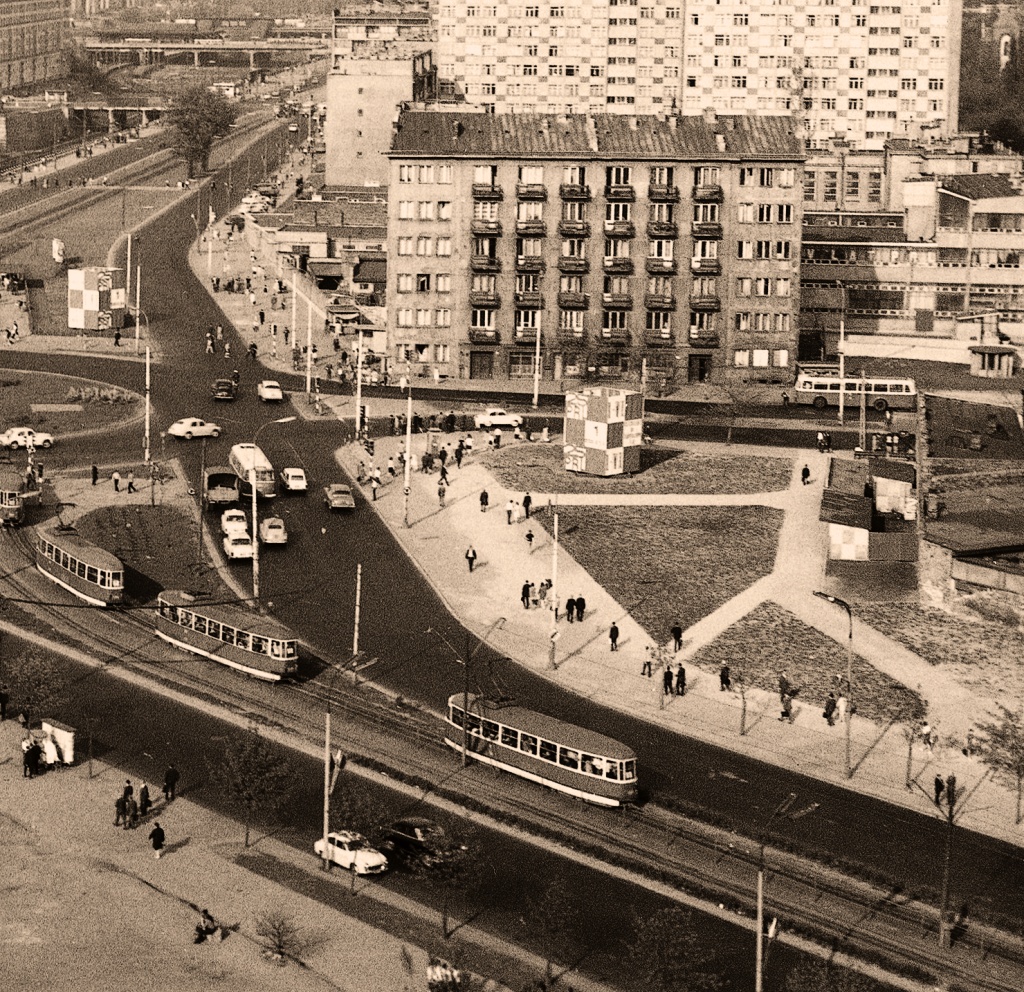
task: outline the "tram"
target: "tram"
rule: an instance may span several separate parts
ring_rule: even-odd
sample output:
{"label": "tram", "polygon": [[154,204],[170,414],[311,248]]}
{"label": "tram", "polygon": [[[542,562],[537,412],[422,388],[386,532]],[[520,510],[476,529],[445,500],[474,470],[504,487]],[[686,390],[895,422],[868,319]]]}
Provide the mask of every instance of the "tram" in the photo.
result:
{"label": "tram", "polygon": [[159,593],[155,631],[159,637],[185,651],[199,655],[262,680],[276,682],[295,673],[298,667],[297,639],[288,628],[273,620],[236,605],[206,603],[183,591],[169,590]]}
{"label": "tram", "polygon": [[511,704],[492,701],[478,695],[458,693],[448,698],[444,743],[460,752],[466,743],[467,753],[475,760],[494,766],[561,792],[604,806],[619,806],[637,801],[637,758],[630,748],[608,737],[549,716]]}
{"label": "tram", "polygon": [[124,566],[118,558],[82,537],[76,531],[55,528],[39,531],[36,548],[36,567],[42,574],[89,604],[104,607],[120,604],[124,599]]}
{"label": "tram", "polygon": [[20,525],[24,521],[26,498],[33,493],[26,489],[25,477],[22,473],[9,469],[1,469],[0,474],[0,526],[9,527]]}

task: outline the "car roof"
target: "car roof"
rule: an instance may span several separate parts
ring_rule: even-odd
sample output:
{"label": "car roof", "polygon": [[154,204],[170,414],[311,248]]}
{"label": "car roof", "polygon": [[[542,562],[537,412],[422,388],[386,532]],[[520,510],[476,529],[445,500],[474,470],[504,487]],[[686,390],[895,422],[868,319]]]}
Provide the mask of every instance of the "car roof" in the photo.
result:
{"label": "car roof", "polygon": [[340,840],[347,841],[359,840],[364,841],[367,840],[363,835],[353,831],[331,831],[328,836],[336,838]]}

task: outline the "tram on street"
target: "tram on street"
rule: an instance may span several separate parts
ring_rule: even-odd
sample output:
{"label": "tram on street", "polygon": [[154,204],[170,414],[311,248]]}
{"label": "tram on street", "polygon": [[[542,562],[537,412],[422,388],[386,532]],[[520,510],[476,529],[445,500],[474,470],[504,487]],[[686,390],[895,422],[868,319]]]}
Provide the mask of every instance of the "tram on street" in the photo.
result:
{"label": "tram on street", "polygon": [[255,476],[256,495],[261,498],[272,498],[276,496],[276,481],[273,465],[261,449],[253,443],[239,443],[230,448],[229,465],[239,480],[240,494],[243,498],[251,498],[253,474]]}
{"label": "tram on street", "polygon": [[196,654],[259,679],[276,682],[295,673],[298,667],[298,646],[296,637],[288,628],[274,620],[237,605],[205,602],[183,591],[167,589],[158,595],[156,633],[162,639],[185,651]]}
{"label": "tram on street", "polygon": [[16,470],[5,468],[0,470],[0,526],[7,527],[19,526],[25,519],[25,502],[27,494],[24,475]]}
{"label": "tram on street", "polygon": [[866,405],[881,413],[889,409],[916,409],[917,393],[915,381],[907,378],[845,377],[800,372],[797,378],[794,390],[795,403],[805,405],[812,405],[819,410],[838,405],[841,392],[846,407],[852,410],[860,407],[863,395]]}
{"label": "tram on street", "polygon": [[76,531],[53,528],[38,532],[35,563],[38,570],[57,584],[91,605],[106,607],[121,604],[124,599],[124,566],[117,557],[80,536]]}
{"label": "tram on street", "polygon": [[448,698],[444,742],[456,751],[462,751],[465,742],[467,754],[477,761],[492,765],[553,789],[603,806],[619,806],[637,801],[637,758],[632,749],[608,737],[549,716],[508,703],[490,700],[478,695],[457,693]]}

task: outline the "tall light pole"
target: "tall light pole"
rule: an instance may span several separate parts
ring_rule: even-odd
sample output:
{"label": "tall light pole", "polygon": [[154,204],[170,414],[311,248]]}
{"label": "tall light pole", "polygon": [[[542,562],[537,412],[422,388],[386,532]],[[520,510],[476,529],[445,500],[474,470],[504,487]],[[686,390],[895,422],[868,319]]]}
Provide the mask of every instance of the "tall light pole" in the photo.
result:
{"label": "tall light pole", "polygon": [[[254,462],[249,471],[250,475],[249,479],[251,491],[252,526],[253,531],[252,542],[252,584],[254,605],[259,612],[261,608],[260,599],[258,512],[257,503],[257,484],[255,464]],[[294,415],[269,421],[260,426],[256,431],[253,438],[253,448],[255,449],[257,440],[261,432],[266,428],[274,424],[281,424],[293,422],[298,418]]]}
{"label": "tall light pole", "polygon": [[140,349],[139,320],[140,316],[145,321],[147,333],[147,342],[150,338],[150,332],[148,315],[140,308],[136,307],[134,315],[135,319],[135,351],[138,356]]}
{"label": "tall light pole", "polygon": [[841,296],[840,303],[839,336],[838,351],[840,386],[838,402],[838,422],[843,425],[844,421],[845,384],[843,380],[845,376],[845,322],[847,303],[847,292],[845,283],[838,281]]}
{"label": "tall light pole", "polygon": [[533,409],[538,409],[539,403],[539,394],[541,375],[541,327],[536,327],[536,338],[534,362],[534,385],[532,403]]}
{"label": "tall light pole", "polygon": [[846,648],[846,681],[847,703],[844,715],[845,733],[845,769],[847,778],[852,778],[853,774],[851,755],[852,688],[853,631],[852,612],[849,603],[842,599],[816,590],[814,595],[845,610],[848,618],[848,632]]}
{"label": "tall light pole", "polygon": [[408,384],[407,417],[404,474],[404,524],[406,528],[410,528],[409,509],[410,498],[411,448],[413,411],[411,379]]}

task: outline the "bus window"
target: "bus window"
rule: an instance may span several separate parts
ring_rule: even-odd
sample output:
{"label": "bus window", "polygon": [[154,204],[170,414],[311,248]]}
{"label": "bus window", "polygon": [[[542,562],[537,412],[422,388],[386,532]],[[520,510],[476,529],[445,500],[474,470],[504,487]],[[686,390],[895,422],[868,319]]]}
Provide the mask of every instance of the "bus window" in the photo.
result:
{"label": "bus window", "polygon": [[208,636],[219,641],[221,638],[221,624],[216,621],[210,620],[208,624]]}
{"label": "bus window", "polygon": [[207,619],[203,616],[197,614],[194,618],[194,628],[196,631],[205,635],[207,632]]}
{"label": "bus window", "polygon": [[480,728],[480,717],[474,714],[467,714],[467,728],[470,733],[479,734]]}
{"label": "bus window", "polygon": [[636,779],[636,761],[632,759],[626,761],[624,765],[624,781],[631,781]]}
{"label": "bus window", "polygon": [[450,721],[456,726],[463,727],[463,711],[453,705],[450,707]]}
{"label": "bus window", "polygon": [[518,748],[518,741],[519,733],[515,729],[503,726],[501,729],[501,735],[500,739],[502,744],[511,748]]}
{"label": "bus window", "polygon": [[269,647],[270,655],[275,658],[278,658],[282,657],[282,642],[275,640],[271,640],[269,643]]}
{"label": "bus window", "polygon": [[536,755],[538,750],[538,742],[536,737],[525,733],[520,734],[520,750],[531,755]]}
{"label": "bus window", "polygon": [[539,754],[542,759],[553,763],[557,761],[557,745],[551,742],[541,739],[539,743]]}
{"label": "bus window", "polygon": [[485,719],[482,724],[482,735],[485,739],[495,741],[499,739],[499,727],[497,723]]}
{"label": "bus window", "polygon": [[888,383],[874,383],[869,385],[869,391],[873,393],[889,393],[890,388]]}
{"label": "bus window", "polygon": [[256,635],[252,635],[251,642],[252,646],[251,649],[253,653],[263,654],[267,654],[267,642],[266,638]]}
{"label": "bus window", "polygon": [[575,769],[579,769],[579,752],[562,747],[559,751],[559,764],[564,767]]}
{"label": "bus window", "polygon": [[[858,392],[860,384],[859,380],[846,380],[843,385],[844,391],[847,392]],[[837,385],[833,388],[839,389],[839,385]]]}

